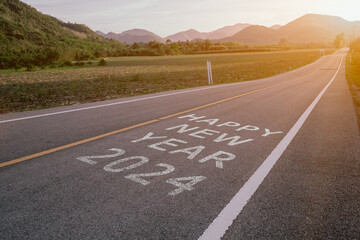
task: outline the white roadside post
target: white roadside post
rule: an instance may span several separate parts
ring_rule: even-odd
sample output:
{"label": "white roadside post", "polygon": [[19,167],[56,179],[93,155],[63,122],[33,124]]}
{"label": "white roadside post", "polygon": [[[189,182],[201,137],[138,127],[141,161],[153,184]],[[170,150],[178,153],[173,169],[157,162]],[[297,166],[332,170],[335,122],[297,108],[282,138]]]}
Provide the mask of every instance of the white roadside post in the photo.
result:
{"label": "white roadside post", "polygon": [[211,67],[211,63],[208,59],[207,61],[207,65],[208,77],[208,81],[209,85],[212,84],[213,84],[212,71]]}

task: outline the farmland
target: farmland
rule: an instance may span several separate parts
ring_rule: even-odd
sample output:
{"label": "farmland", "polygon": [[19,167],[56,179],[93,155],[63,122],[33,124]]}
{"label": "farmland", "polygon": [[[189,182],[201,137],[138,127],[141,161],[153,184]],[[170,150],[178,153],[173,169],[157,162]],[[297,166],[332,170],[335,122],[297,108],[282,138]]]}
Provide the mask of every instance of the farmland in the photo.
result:
{"label": "farmland", "polygon": [[[273,52],[251,53],[215,54],[207,55],[175,56],[145,57],[128,57],[108,58],[106,66],[91,66],[79,68],[59,69],[48,69],[29,72],[13,71],[0,71],[0,113],[38,109],[111,99],[152,93],[169,90],[181,89],[199,86],[207,85],[207,78],[206,61],[211,60],[214,84],[228,83],[253,80],[267,77],[294,69],[312,62],[320,57],[318,48],[309,50],[297,50]],[[331,54],[335,49],[328,49],[325,54]]]}

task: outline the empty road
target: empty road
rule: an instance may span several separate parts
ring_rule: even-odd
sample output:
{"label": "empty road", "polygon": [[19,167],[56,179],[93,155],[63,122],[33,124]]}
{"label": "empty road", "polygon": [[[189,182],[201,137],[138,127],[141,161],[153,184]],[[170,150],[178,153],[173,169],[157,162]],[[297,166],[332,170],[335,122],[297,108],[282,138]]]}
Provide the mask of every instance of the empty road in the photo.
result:
{"label": "empty road", "polygon": [[308,65],[283,74],[255,81],[195,88],[121,99],[35,111],[0,115],[0,239],[295,239],[358,239],[360,235],[360,141],[358,125],[352,100],[345,77],[344,49]]}

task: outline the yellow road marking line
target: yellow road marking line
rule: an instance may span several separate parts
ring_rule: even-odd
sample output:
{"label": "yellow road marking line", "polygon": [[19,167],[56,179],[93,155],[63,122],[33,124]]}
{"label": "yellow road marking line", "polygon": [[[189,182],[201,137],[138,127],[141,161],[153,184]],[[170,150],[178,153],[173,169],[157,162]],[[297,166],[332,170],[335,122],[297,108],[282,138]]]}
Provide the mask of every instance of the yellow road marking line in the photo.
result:
{"label": "yellow road marking line", "polygon": [[[93,141],[109,136],[129,130],[156,122],[163,120],[186,113],[201,109],[232,100],[238,98],[255,93],[279,86],[298,80],[298,79],[294,80],[291,80],[278,84],[255,90],[224,99],[207,104],[180,112],[162,117],[161,118],[152,120],[131,126],[93,137],[68,144],[41,152],[26,156],[16,159],[1,163],[0,164],[0,168],[11,165],[45,155],[59,151],[76,146]],[[303,78],[315,72],[315,71],[302,77]]]}
{"label": "yellow road marking line", "polygon": [[212,106],[218,104],[228,101],[238,98],[248,95],[265,90],[271,88],[285,84],[292,81],[288,81],[283,83],[274,85],[256,90],[252,91],[242,94],[231,97],[214,102],[190,109],[180,112],[163,117],[162,117],[158,119],[163,120],[176,116],[186,113],[201,109]]}
{"label": "yellow road marking line", "polygon": [[158,121],[160,120],[157,119],[153,120],[138,124],[128,127],[114,131],[96,136],[94,137],[82,140],[72,143],[58,147],[54,148],[41,152],[23,157],[13,160],[2,163],[0,163],[0,168],[17,163],[28,160],[38,157],[42,156],[62,150],[79,145],[93,141],[112,135],[119,133],[139,127],[153,123]]}
{"label": "yellow road marking line", "polygon": [[163,120],[176,116],[186,113],[194,111],[208,107],[218,104],[228,101],[238,98],[255,93],[279,86],[295,81],[308,76],[320,70],[316,70],[312,72],[295,80],[291,80],[278,84],[273,85],[263,88],[255,90],[245,93],[231,97],[217,101],[207,104],[197,107],[180,112],[166,116],[159,118],[159,120]]}

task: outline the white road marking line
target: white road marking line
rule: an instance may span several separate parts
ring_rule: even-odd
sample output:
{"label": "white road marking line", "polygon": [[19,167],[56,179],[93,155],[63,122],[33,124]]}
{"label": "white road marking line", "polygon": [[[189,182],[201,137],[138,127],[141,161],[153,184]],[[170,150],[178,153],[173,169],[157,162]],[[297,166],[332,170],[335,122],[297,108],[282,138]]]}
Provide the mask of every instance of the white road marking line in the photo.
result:
{"label": "white road marking line", "polygon": [[[94,106],[75,109],[69,110],[50,113],[18,118],[11,119],[0,121],[0,124],[5,123],[18,121],[31,119],[61,114],[74,112],[87,110],[106,107],[111,106],[134,102],[152,99],[181,94],[186,93],[206,90],[216,88],[232,86],[234,85],[247,84],[251,83],[253,81],[245,81],[247,82],[242,82],[226,84],[219,85],[213,86],[209,86],[201,88],[183,91],[172,93],[154,96],[149,97],[145,97],[131,100],[100,105]],[[305,69],[321,60],[323,58],[319,58],[319,59],[312,63],[302,67],[289,72],[287,72],[277,75],[262,79],[259,79],[260,81],[265,80],[269,80],[269,79],[281,77],[285,75],[289,74]]]}
{"label": "white road marking line", "polygon": [[[191,92],[198,91],[209,89],[214,87],[206,87],[208,88],[197,89],[172,93],[154,96],[141,98],[125,101],[112,103],[99,105],[88,107],[63,111],[56,112],[31,116],[27,117],[18,118],[0,121],[0,124],[3,123],[18,121],[36,118],[61,114],[74,112],[87,110],[105,107],[117,105],[134,102],[145,100],[147,100],[157,98],[174,95]],[[215,87],[219,87],[221,86],[217,86]]]}
{"label": "white road marking line", "polygon": [[275,148],[262,164],[249,179],[213,221],[205,231],[199,238],[199,240],[218,240],[222,238],[227,230],[240,213],[260,185],[268,174],[296,135],[310,114],[325,92],[334,80],[339,71],[343,61],[343,55],[342,57],[339,66],[333,77],[320,93],[318,95],[301,116],[287,134]]}

